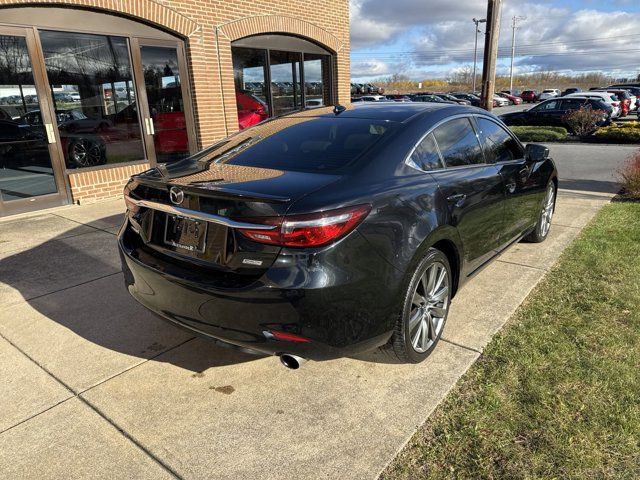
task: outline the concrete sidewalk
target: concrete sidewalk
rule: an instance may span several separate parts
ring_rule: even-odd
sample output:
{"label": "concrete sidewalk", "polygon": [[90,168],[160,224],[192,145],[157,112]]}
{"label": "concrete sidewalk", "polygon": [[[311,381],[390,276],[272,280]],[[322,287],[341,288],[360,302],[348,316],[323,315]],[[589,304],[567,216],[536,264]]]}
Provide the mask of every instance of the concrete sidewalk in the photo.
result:
{"label": "concrete sidewalk", "polygon": [[121,200],[84,207],[69,207],[0,222],[0,378],[2,405],[0,412],[0,478],[166,478],[375,478],[453,386],[581,229],[610,198],[610,193],[561,190],[550,238],[542,245],[517,244],[467,285],[454,300],[444,338],[432,356],[420,365],[394,364],[379,353],[321,363],[310,362],[298,371],[285,370],[275,357],[260,358],[220,348],[156,319],[129,297],[123,286],[114,235],[121,218]]}

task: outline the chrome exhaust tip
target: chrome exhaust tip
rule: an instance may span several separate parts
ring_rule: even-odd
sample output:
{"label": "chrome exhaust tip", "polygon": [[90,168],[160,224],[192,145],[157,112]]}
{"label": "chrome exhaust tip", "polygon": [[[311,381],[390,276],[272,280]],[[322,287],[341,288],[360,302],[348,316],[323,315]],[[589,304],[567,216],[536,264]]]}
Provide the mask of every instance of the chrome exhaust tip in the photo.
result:
{"label": "chrome exhaust tip", "polygon": [[280,359],[281,363],[286,367],[290,369],[297,369],[301,367],[307,360],[301,357],[295,355],[287,354],[281,354]]}

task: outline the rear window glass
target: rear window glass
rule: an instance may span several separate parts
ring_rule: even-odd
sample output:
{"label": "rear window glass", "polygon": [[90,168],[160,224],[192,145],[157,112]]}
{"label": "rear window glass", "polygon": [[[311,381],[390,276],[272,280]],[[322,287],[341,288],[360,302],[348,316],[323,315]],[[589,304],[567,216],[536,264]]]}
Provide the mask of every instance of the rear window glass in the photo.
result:
{"label": "rear window glass", "polygon": [[290,171],[321,172],[330,172],[344,168],[377,143],[393,129],[393,124],[373,120],[359,119],[313,118],[298,118],[296,123],[271,133],[269,127],[276,127],[275,122],[270,122],[246,132],[255,132],[255,136],[246,140],[248,146],[235,153],[221,155],[218,159],[212,158],[216,162],[236,165],[276,169]]}

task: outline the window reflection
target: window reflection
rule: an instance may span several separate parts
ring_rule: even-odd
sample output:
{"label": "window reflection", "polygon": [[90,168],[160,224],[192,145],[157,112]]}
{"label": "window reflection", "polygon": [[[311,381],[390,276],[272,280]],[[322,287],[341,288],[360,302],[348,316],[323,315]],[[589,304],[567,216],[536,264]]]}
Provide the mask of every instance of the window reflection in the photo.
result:
{"label": "window reflection", "polygon": [[260,122],[268,117],[266,78],[266,51],[243,48],[233,48],[233,61],[239,128],[242,130]]}
{"label": "window reflection", "polygon": [[22,37],[0,35],[0,201],[6,202],[55,193],[57,189],[50,157],[45,129],[38,113],[36,122],[32,125],[26,124],[27,112],[39,112],[39,104],[35,88],[31,62],[27,47],[26,40]]}
{"label": "window reflection", "polygon": [[180,80],[177,52],[176,48],[142,46],[141,54],[148,104],[154,126],[154,141],[156,157],[159,162],[177,161],[189,155],[189,149],[186,120]]}
{"label": "window reflection", "polygon": [[308,108],[316,108],[330,104],[329,86],[331,82],[329,76],[330,69],[329,64],[331,56],[326,55],[304,53],[304,60],[305,98],[305,106]]}
{"label": "window reflection", "polygon": [[[233,46],[232,55],[239,124],[241,130],[256,124],[270,116],[278,116],[307,108],[316,108],[332,104],[331,89],[333,84],[332,80],[331,55],[319,53],[307,53],[303,46],[302,52],[263,48],[252,48],[248,46]],[[286,40],[280,39],[279,48],[286,48]],[[319,50],[319,47],[309,45],[309,51]],[[301,46],[294,43],[292,49]]]}
{"label": "window reflection", "polygon": [[51,86],[61,140],[67,168],[80,168],[145,159],[138,116],[138,111],[127,42],[125,38],[111,36],[45,31],[40,34],[48,78]]}
{"label": "window reflection", "polygon": [[276,116],[291,112],[301,108],[301,100],[300,93],[301,89],[300,80],[301,76],[300,67],[301,54],[290,52],[270,51],[270,67],[273,108],[273,115]]}

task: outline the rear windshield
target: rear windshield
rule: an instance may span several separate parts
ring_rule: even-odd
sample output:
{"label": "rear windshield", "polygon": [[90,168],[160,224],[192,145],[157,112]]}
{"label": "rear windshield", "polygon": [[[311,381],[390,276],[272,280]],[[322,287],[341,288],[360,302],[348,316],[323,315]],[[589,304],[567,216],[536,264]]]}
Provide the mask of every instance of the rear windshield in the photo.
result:
{"label": "rear windshield", "polygon": [[330,172],[343,169],[385,137],[394,129],[394,123],[372,120],[350,118],[346,119],[313,117],[307,117],[272,133],[268,127],[276,122],[269,122],[242,133],[248,134],[255,132],[255,136],[246,139],[248,146],[231,155],[223,154],[216,158],[211,158],[214,162],[235,165],[267,168],[291,171],[318,172]]}

